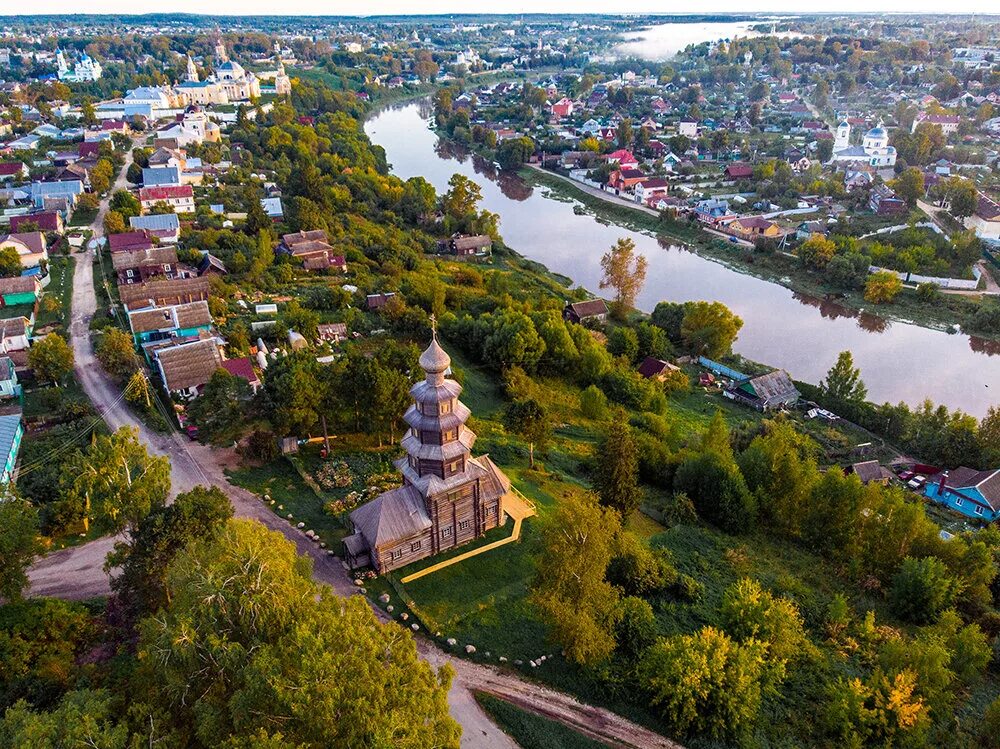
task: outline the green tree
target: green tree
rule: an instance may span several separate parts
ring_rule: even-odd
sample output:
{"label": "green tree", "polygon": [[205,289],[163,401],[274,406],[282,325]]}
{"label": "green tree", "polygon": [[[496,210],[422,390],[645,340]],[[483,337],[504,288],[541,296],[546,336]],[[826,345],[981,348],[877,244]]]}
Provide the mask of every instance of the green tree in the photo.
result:
{"label": "green tree", "polygon": [[770,663],[780,669],[788,662],[799,656],[806,643],[802,617],[794,603],[787,598],[776,597],[762,588],[759,582],[744,577],[725,591],[720,609],[720,617],[724,629],[733,639],[743,643],[751,641],[763,643],[767,649],[767,657]]}
{"label": "green tree", "polygon": [[607,660],[615,647],[614,628],[619,616],[617,590],[605,580],[605,574],[613,549],[613,542],[620,529],[620,522],[613,511],[601,507],[591,497],[574,493],[560,501],[550,519],[545,522],[542,532],[543,557],[547,563],[539,565],[532,589],[532,601],[547,622],[552,640],[564,649],[568,660],[582,666],[595,666]]}
{"label": "green tree", "polygon": [[755,639],[739,645],[718,629],[706,627],[696,633],[661,639],[648,650],[639,665],[639,682],[650,696],[650,703],[674,731],[682,735],[706,735],[717,739],[746,736],[756,722],[767,674],[766,647]]}
{"label": "green tree", "polygon": [[607,569],[607,580],[622,589],[626,595],[644,597],[659,591],[666,585],[676,581],[677,573],[662,553],[654,552],[641,540],[632,533],[625,532],[617,540],[616,549]]}
{"label": "green tree", "polygon": [[906,746],[920,746],[923,736],[930,724],[929,711],[925,703],[916,695],[917,675],[912,671],[906,670],[890,676],[878,668],[869,678],[863,681],[858,678],[840,678],[828,688],[825,722],[827,729],[841,746],[876,746],[883,747]]}
{"label": "green tree", "polygon": [[125,218],[139,216],[142,212],[140,203],[138,199],[133,193],[128,190],[116,190],[112,196],[109,205],[110,209],[118,212]]}
{"label": "green tree", "polygon": [[507,430],[528,442],[529,466],[534,469],[534,454],[535,446],[543,447],[551,435],[552,427],[552,420],[545,408],[537,401],[533,399],[525,399],[512,401],[506,408],[504,414],[504,420]]}
{"label": "green tree", "polygon": [[193,541],[215,536],[233,513],[229,498],[217,487],[198,486],[188,492],[179,494],[172,504],[153,507],[149,514],[142,518],[130,534],[128,543],[117,542],[107,564],[120,571],[111,579],[111,587],[116,599],[116,610],[128,612],[130,624],[135,625],[142,617],[154,614],[169,603],[166,592],[166,575],[170,564],[181,549]]}
{"label": "green tree", "polygon": [[690,497],[699,515],[727,531],[733,533],[746,532],[756,523],[757,505],[738,467],[715,452],[704,452],[687,457],[677,469],[674,481],[674,490],[684,493]]}
{"label": "green tree", "polygon": [[735,315],[723,303],[698,301],[686,304],[680,331],[681,336],[690,350],[698,354],[713,358],[721,357],[729,351],[743,325],[742,319]]}
{"label": "green tree", "polygon": [[615,627],[616,653],[623,657],[630,663],[636,662],[646,650],[655,643],[658,631],[658,624],[652,608],[648,602],[639,597],[629,596],[621,599],[619,606],[620,616]]}
{"label": "green tree", "polygon": [[523,137],[506,139],[501,143],[496,152],[498,162],[502,169],[515,170],[528,161],[535,149],[535,144],[529,137]]}
{"label": "green tree", "polygon": [[413,749],[431,746],[458,749],[460,728],[448,714],[447,695],[452,673],[447,665],[436,672],[418,656],[412,636],[393,622],[381,624],[364,599],[342,599],[312,581],[310,559],[298,555],[292,542],[254,522],[231,520],[213,537],[192,542],[175,557],[166,575],[167,604],[159,616],[144,620],[139,641],[140,678],[149,691],[150,702],[167,708],[183,735],[179,745],[219,746],[238,737],[248,739],[263,730],[277,732],[294,745],[355,746],[390,746]]}
{"label": "green tree", "polygon": [[834,257],[836,253],[836,244],[822,235],[815,234],[804,241],[799,247],[797,253],[802,262],[813,267],[822,269],[826,267]]}
{"label": "green tree", "polygon": [[840,402],[858,406],[864,403],[867,398],[867,389],[861,377],[860,369],[854,366],[852,354],[848,349],[840,353],[836,362],[828,372],[825,380],[821,381],[820,388],[829,396]]}
{"label": "green tree", "polygon": [[50,333],[43,338],[35,342],[28,351],[28,363],[40,379],[58,385],[61,380],[73,370],[74,360],[73,352],[63,337],[56,333]]}
{"label": "green tree", "polygon": [[936,621],[939,615],[952,604],[957,592],[956,583],[943,562],[935,556],[920,558],[906,557],[893,578],[890,598],[894,611],[903,619],[919,623]]}
{"label": "green tree", "polygon": [[616,292],[610,310],[614,316],[622,320],[634,305],[635,301],[645,282],[649,262],[642,254],[637,255],[634,241],[628,238],[622,238],[601,258],[602,277],[600,283],[600,289],[611,288]]}
{"label": "green tree", "polygon": [[0,277],[16,277],[20,276],[23,269],[20,256],[14,247],[7,247],[0,250]]}
{"label": "green tree", "polygon": [[608,350],[614,356],[624,357],[630,363],[634,363],[639,354],[639,342],[637,332],[632,328],[623,326],[619,326],[612,329],[608,336]]}
{"label": "green tree", "polygon": [[957,178],[953,178],[953,183],[949,185],[948,192],[949,212],[959,218],[965,218],[974,214],[978,206],[979,198],[975,184],[970,180]]}
{"label": "green tree", "polygon": [[26,701],[21,700],[8,710],[0,723],[0,744],[11,749],[63,749],[67,747],[98,747],[102,749],[128,749],[131,745],[128,727],[121,718],[121,708],[106,690],[77,690],[67,694],[53,711],[47,712],[34,712]]}
{"label": "green tree", "polygon": [[580,405],[582,414],[588,419],[599,420],[604,420],[607,416],[608,403],[607,398],[601,390],[595,385],[591,385],[582,391],[580,398]]}
{"label": "green tree", "polygon": [[270,241],[273,231],[273,223],[265,211],[256,188],[248,185],[244,190],[243,199],[247,214],[244,224],[244,231],[251,236],[257,236],[264,232]]}
{"label": "green tree", "polygon": [[61,481],[66,497],[82,508],[85,522],[89,522],[92,511],[115,532],[134,527],[153,509],[165,504],[170,488],[170,463],[167,457],[150,455],[141,441],[135,428],[123,427],[110,435],[96,435],[88,449],[73,456],[64,467]]}
{"label": "green tree", "polygon": [[456,173],[448,180],[449,189],[442,198],[442,210],[456,221],[460,221],[475,213],[482,198],[481,189],[479,185],[463,175]]}
{"label": "green tree", "polygon": [[592,476],[593,487],[598,494],[601,504],[613,510],[623,519],[627,519],[639,506],[644,495],[638,481],[638,471],[639,461],[638,448],[626,412],[619,410],[612,416],[598,444],[595,455],[597,467]]}
{"label": "green tree", "polygon": [[124,382],[138,371],[140,366],[132,337],[117,327],[108,327],[101,331],[100,336],[95,346],[95,352],[98,359],[105,371],[120,382]]}
{"label": "green tree", "polygon": [[114,210],[110,210],[104,215],[103,226],[104,232],[106,235],[123,233],[127,231],[125,220],[121,213]]}
{"label": "green tree", "polygon": [[37,511],[26,501],[14,496],[10,496],[0,501],[0,598],[10,601],[19,600],[28,583],[26,571],[35,555],[39,550],[37,539],[38,529]]}
{"label": "green tree", "polygon": [[246,430],[250,415],[249,408],[252,395],[247,381],[220,368],[212,374],[201,395],[187,406],[187,413],[192,422],[198,427],[198,437],[217,444],[229,444]]}
{"label": "green tree", "polygon": [[881,304],[891,302],[902,290],[902,282],[896,274],[890,271],[880,271],[870,274],[865,284],[864,299],[872,304]]}
{"label": "green tree", "polygon": [[892,181],[891,186],[900,197],[905,201],[910,208],[916,207],[917,201],[924,195],[925,190],[923,173],[918,167],[909,167],[902,172],[899,177]]}

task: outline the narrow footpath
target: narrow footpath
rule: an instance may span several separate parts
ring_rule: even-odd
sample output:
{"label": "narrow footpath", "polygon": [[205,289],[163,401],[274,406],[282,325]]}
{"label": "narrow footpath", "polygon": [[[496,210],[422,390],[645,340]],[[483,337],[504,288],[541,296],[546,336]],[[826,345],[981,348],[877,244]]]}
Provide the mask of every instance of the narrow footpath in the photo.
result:
{"label": "narrow footpath", "polygon": [[[133,426],[150,451],[170,458],[173,494],[186,491],[198,485],[218,485],[229,497],[237,517],[251,518],[291,540],[299,551],[313,559],[314,579],[331,587],[340,596],[358,595],[352,579],[337,558],[326,554],[301,531],[271,512],[255,494],[229,483],[224,468],[236,465],[233,450],[220,450],[192,442],[175,431],[165,435],[152,431],[128,409],[115,383],[104,372],[94,354],[89,327],[97,308],[93,274],[96,251],[90,247],[77,256],[73,284],[70,342],[74,350],[76,375],[95,408],[112,429]],[[517,745],[491,721],[474,699],[474,691],[487,691],[532,712],[543,715],[614,747],[683,749],[679,745],[609,711],[580,703],[573,697],[525,679],[512,672],[452,657],[425,638],[417,637],[418,652],[435,667],[449,662],[456,673],[449,695],[450,713],[463,727],[462,747],[469,749],[517,749]],[[30,595],[78,600],[109,594],[109,576],[102,567],[115,539],[108,537],[44,556],[29,571]],[[109,200],[105,199],[92,225],[95,237],[103,236],[103,220]],[[126,186],[124,175],[132,160],[131,153],[110,194]],[[387,615],[376,607],[375,612],[384,620]]]}

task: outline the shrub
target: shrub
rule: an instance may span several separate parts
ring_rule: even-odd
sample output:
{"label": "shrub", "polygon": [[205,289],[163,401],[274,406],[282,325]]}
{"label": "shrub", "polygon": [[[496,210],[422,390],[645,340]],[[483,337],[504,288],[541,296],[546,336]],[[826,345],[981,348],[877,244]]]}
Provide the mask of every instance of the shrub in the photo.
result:
{"label": "shrub", "polygon": [[646,596],[656,592],[675,581],[677,577],[677,572],[665,557],[664,552],[654,552],[632,533],[624,533],[618,540],[618,547],[608,566],[606,575],[609,582],[623,589],[627,596]]}
{"label": "shrub", "polygon": [[604,393],[595,385],[590,385],[581,393],[580,400],[580,405],[581,411],[586,418],[597,420],[603,420],[607,418],[608,414],[608,400]]}
{"label": "shrub", "polygon": [[936,557],[926,557],[918,559],[906,556],[893,578],[890,599],[893,609],[901,618],[917,623],[924,623],[936,621],[941,613],[952,604],[956,593],[956,584],[942,561]]}

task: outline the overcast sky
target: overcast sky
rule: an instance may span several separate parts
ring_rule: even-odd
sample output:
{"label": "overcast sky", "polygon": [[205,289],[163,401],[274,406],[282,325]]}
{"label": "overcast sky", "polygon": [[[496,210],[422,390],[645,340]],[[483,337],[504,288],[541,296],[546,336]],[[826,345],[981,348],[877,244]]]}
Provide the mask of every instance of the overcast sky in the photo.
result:
{"label": "overcast sky", "polygon": [[[11,0],[0,4],[0,15],[13,14],[23,15],[77,13],[81,12],[115,14],[175,12],[228,15],[344,15],[430,13],[468,13],[484,9],[483,4],[461,0],[329,0],[284,0],[278,3],[268,0],[216,0],[210,4],[202,0],[94,0],[82,4],[77,0]],[[488,5],[489,11],[498,13],[561,12],[649,12],[664,13],[693,11],[691,6],[657,0],[626,0],[609,4],[603,0],[496,0]],[[911,13],[927,12],[980,13],[1000,12],[996,0],[951,0],[944,9],[940,0],[839,0],[824,5],[841,12]],[[703,8],[703,12],[802,12],[802,0],[716,0]],[[828,8],[812,6],[808,10],[824,10]]]}

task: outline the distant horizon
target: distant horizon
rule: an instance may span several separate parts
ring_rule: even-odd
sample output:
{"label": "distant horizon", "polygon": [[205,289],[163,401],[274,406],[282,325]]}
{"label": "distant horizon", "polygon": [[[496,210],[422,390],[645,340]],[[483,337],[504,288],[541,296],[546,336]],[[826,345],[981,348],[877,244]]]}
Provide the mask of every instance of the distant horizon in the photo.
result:
{"label": "distant horizon", "polygon": [[866,0],[845,0],[838,11],[804,11],[789,0],[775,0],[758,9],[748,10],[743,3],[732,0],[722,0],[713,11],[700,12],[664,11],[661,2],[637,0],[621,10],[609,12],[595,0],[551,0],[531,3],[502,1],[496,4],[507,7],[486,12],[470,11],[467,5],[457,0],[431,0],[427,7],[415,12],[408,0],[386,0],[373,4],[379,7],[375,12],[360,13],[355,11],[357,4],[340,2],[320,3],[315,0],[286,0],[287,9],[279,13],[273,12],[273,4],[255,0],[217,0],[217,12],[205,13],[202,0],[173,0],[171,10],[163,10],[163,4],[154,0],[102,0],[83,13],[69,0],[37,0],[23,11],[19,8],[0,13],[0,17],[72,17],[106,16],[130,17],[179,15],[211,18],[216,17],[239,18],[266,17],[369,18],[409,16],[416,17],[429,16],[588,15],[614,17],[634,15],[674,17],[694,16],[805,15],[850,16],[890,15],[895,16],[981,16],[1000,19],[1000,11],[988,11],[989,4],[981,0],[959,0],[954,10],[941,10],[928,0],[889,0],[875,6]]}

